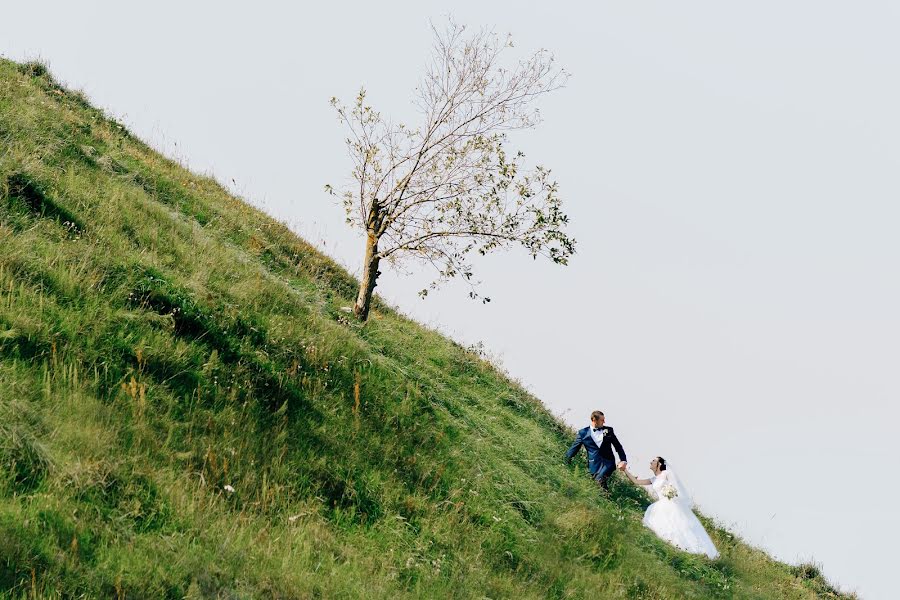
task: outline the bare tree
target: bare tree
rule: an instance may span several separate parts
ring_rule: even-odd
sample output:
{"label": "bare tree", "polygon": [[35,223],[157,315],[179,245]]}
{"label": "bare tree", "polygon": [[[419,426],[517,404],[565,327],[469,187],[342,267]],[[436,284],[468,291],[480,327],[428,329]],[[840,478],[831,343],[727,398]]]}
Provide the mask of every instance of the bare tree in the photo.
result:
{"label": "bare tree", "polygon": [[421,114],[421,126],[411,127],[386,120],[367,103],[364,88],[349,108],[333,97],[332,104],[351,135],[345,140],[354,163],[353,182],[340,193],[349,224],[366,231],[363,271],[354,312],[361,321],[367,320],[381,260],[392,262],[413,258],[431,265],[438,271],[431,288],[460,274],[470,283],[470,297],[477,298],[468,257],[474,252],[480,255],[520,243],[535,259],[539,254],[563,265],[575,251],[575,243],[564,231],[569,218],[563,213],[557,183],[550,179],[550,170],[540,167],[524,173],[522,152],[511,154],[504,147],[507,131],[532,128],[541,120],[534,101],[563,85],[568,74],[554,65],[553,57],[542,49],[509,70],[500,64],[501,54],[513,44],[486,30],[469,35],[464,27],[451,22],[443,32],[436,29],[432,59],[416,92],[415,103]]}

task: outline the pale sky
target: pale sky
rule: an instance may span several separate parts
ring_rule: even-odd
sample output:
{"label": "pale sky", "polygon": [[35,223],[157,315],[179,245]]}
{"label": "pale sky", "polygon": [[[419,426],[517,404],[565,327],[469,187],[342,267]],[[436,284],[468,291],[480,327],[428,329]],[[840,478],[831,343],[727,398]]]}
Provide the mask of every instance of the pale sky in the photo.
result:
{"label": "pale sky", "polygon": [[547,47],[572,74],[569,85],[543,102],[544,124],[513,139],[529,158],[554,169],[579,248],[569,267],[535,263],[518,251],[476,263],[490,305],[471,302],[459,285],[420,301],[415,292],[427,281],[422,273],[387,274],[377,291],[404,311],[468,344],[482,340],[511,373],[574,426],[584,425],[591,409],[603,409],[622,440],[637,474],[656,453],[675,463],[704,511],[788,563],[814,559],[832,581],[867,598],[895,597],[895,542],[900,536],[896,432],[900,386],[900,235],[900,6],[886,1],[629,2],[553,3],[423,2],[337,3],[300,8],[272,2],[16,2],[2,8],[0,54],[12,59],[43,58],[56,76],[126,123],[136,134],[200,172],[209,172],[359,273],[363,241],[343,224],[343,212],[323,191],[324,184],[346,182],[351,167],[342,142],[345,135],[327,101],[334,95],[348,99],[364,84],[374,105],[397,120],[415,122],[411,92],[422,72],[431,40],[428,22],[451,14],[457,22],[513,34],[519,52]]}

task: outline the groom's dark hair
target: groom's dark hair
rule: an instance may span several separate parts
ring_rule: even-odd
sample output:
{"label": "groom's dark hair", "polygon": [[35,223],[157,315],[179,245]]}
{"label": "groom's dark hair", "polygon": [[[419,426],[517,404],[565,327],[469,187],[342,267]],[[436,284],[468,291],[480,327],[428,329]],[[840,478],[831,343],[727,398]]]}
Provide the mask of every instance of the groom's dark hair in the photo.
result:
{"label": "groom's dark hair", "polygon": [[592,421],[601,416],[605,416],[603,412],[598,410],[596,410],[591,413],[591,417],[590,417]]}

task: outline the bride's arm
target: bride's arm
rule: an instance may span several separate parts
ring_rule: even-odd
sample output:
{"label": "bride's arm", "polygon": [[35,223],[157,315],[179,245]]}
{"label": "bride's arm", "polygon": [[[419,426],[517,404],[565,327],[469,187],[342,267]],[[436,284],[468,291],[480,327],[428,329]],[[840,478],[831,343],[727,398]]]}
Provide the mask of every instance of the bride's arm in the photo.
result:
{"label": "bride's arm", "polygon": [[631,482],[637,485],[649,485],[653,482],[649,479],[639,479],[634,476],[627,470],[623,470],[624,473],[628,478]]}

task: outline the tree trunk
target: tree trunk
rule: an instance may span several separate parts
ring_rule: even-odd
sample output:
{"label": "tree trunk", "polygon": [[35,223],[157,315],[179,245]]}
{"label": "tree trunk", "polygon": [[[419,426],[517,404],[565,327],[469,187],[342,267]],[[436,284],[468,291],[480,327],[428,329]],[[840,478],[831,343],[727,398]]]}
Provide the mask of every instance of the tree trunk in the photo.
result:
{"label": "tree trunk", "polygon": [[358,296],[354,309],[354,313],[359,320],[363,322],[367,320],[371,303],[373,292],[375,288],[377,279],[380,274],[378,270],[380,259],[378,252],[378,239],[372,232],[368,232],[366,243],[365,258]]}

